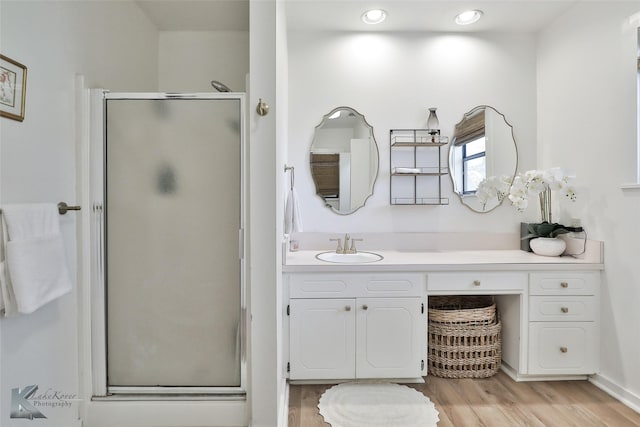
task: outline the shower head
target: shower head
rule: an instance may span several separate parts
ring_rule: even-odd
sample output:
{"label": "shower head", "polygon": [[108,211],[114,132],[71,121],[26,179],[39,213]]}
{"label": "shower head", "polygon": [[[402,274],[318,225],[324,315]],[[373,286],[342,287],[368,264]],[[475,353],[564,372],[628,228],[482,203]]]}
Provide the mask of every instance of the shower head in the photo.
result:
{"label": "shower head", "polygon": [[231,89],[227,86],[219,81],[213,80],[212,82],[211,80],[211,85],[219,92],[231,92]]}

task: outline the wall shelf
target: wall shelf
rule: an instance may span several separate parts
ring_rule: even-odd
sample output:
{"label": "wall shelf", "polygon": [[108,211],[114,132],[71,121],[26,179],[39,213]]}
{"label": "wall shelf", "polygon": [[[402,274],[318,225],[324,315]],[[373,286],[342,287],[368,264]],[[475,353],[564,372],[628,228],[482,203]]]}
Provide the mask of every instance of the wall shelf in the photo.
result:
{"label": "wall shelf", "polygon": [[449,170],[442,158],[442,147],[448,146],[448,137],[439,134],[431,135],[427,129],[390,129],[390,205],[445,205],[449,203],[448,198],[442,197],[442,177],[448,174]]}

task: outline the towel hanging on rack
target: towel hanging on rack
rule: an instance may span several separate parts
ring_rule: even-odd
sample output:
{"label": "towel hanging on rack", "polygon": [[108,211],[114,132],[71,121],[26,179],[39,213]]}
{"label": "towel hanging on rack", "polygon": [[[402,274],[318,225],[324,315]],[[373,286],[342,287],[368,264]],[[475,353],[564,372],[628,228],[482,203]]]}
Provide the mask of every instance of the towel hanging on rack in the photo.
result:
{"label": "towel hanging on rack", "polygon": [[294,185],[295,180],[294,175],[295,170],[293,166],[285,166],[285,172],[290,171],[290,188],[287,199],[285,209],[285,219],[284,230],[285,234],[290,234],[293,232],[302,232],[303,230],[298,198]]}
{"label": "towel hanging on rack", "polygon": [[59,227],[58,208],[55,204],[27,204],[23,205],[8,205],[2,207],[2,237],[3,257],[0,262],[0,286],[2,290],[0,305],[6,316],[18,313],[31,313],[45,304],[69,292],[72,287],[66,263],[64,243]]}

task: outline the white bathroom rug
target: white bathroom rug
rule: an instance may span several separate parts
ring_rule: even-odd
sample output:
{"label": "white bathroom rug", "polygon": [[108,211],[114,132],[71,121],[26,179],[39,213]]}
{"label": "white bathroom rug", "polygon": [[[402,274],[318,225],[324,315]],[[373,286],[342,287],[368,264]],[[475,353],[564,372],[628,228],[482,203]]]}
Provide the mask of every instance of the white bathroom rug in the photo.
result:
{"label": "white bathroom rug", "polygon": [[439,419],[439,414],[431,400],[415,389],[402,385],[391,383],[343,383],[327,389],[320,398],[318,405],[319,410],[325,421],[333,427],[435,427]]}

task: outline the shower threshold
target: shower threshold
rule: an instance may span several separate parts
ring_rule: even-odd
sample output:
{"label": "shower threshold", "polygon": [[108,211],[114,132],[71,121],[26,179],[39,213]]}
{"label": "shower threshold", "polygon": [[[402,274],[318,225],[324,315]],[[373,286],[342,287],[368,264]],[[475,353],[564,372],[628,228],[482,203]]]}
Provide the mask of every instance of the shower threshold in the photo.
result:
{"label": "shower threshold", "polygon": [[165,401],[246,401],[246,392],[213,392],[201,393],[157,392],[150,393],[141,391],[133,393],[111,393],[106,396],[93,396],[91,401],[156,401],[160,400]]}

